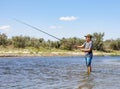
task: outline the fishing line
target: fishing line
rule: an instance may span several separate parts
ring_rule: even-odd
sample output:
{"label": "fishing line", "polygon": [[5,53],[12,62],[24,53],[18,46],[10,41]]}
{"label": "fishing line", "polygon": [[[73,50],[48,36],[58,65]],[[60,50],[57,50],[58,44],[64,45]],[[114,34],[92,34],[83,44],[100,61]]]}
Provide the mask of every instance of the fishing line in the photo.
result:
{"label": "fishing line", "polygon": [[61,41],[61,39],[48,33],[38,28],[27,23],[17,19],[13,19],[16,21],[27,26],[32,28],[43,33],[48,35],[60,41]]}

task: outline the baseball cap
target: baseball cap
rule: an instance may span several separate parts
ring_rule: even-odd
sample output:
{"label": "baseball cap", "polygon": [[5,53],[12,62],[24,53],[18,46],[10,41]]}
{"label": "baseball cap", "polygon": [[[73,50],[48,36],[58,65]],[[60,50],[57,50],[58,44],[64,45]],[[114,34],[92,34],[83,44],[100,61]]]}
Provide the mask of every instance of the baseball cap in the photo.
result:
{"label": "baseball cap", "polygon": [[85,34],[85,37],[89,37],[92,38],[92,35],[91,34],[87,34],[86,36]]}

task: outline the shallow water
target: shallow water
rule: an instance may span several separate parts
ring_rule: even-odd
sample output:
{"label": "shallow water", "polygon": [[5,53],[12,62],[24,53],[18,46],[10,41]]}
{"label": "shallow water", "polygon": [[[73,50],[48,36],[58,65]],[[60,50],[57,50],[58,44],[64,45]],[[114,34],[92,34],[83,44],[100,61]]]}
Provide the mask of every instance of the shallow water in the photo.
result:
{"label": "shallow water", "polygon": [[4,58],[0,58],[0,89],[120,89],[120,58],[119,56],[113,57],[107,56],[103,56],[105,57],[94,57],[93,60],[92,64],[93,68],[93,72],[89,75],[87,74],[86,69],[84,57],[30,57]]}

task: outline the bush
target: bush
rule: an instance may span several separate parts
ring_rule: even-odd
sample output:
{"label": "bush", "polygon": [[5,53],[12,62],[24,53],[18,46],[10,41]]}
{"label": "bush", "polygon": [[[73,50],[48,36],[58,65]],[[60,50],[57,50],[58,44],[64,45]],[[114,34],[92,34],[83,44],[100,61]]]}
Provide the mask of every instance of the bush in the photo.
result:
{"label": "bush", "polygon": [[93,38],[94,46],[94,50],[103,51],[104,51],[104,43],[103,45],[104,42],[103,41],[104,33],[93,33]]}
{"label": "bush", "polygon": [[16,36],[12,37],[12,39],[14,47],[19,48],[25,48],[29,42],[28,41],[27,39],[26,41],[26,37],[20,36]]}
{"label": "bush", "polygon": [[120,39],[116,39],[118,40],[113,40],[110,45],[110,48],[114,50],[120,50]]}
{"label": "bush", "polygon": [[7,46],[7,36],[4,34],[0,34],[0,45],[5,46],[3,47]]}

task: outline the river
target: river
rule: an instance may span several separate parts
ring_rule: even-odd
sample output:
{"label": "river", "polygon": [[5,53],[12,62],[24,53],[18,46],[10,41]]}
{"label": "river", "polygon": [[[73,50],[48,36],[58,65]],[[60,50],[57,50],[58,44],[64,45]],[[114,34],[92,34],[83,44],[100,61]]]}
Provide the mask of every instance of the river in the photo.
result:
{"label": "river", "polygon": [[6,57],[0,58],[0,89],[120,89],[120,56],[98,56],[94,57],[92,62],[93,72],[89,75],[87,74],[86,69],[84,57],[80,57],[78,56],[76,57]]}

